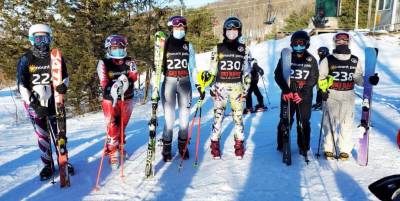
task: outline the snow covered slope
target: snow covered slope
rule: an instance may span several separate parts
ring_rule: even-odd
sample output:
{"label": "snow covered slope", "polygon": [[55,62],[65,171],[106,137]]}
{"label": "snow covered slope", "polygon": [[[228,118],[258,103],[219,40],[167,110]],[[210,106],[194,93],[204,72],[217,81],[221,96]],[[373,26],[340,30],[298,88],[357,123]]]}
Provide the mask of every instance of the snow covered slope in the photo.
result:
{"label": "snow covered slope", "polygon": [[[276,149],[276,129],[279,119],[279,98],[280,90],[274,82],[273,73],[281,49],[289,45],[289,38],[275,41],[267,41],[251,48],[254,57],[258,59],[260,66],[266,71],[264,76],[272,109],[267,112],[248,115],[244,117],[245,129],[246,154],[243,160],[237,160],[234,156],[233,149],[232,118],[227,116],[223,124],[222,143],[222,160],[213,160],[210,155],[209,143],[212,121],[212,102],[209,95],[203,109],[199,155],[199,167],[193,168],[194,157],[195,135],[188,149],[191,155],[190,161],[185,161],[183,170],[179,173],[178,168],[179,158],[177,154],[172,163],[165,163],[161,161],[160,147],[157,147],[156,163],[156,175],[154,179],[144,181],[144,172],[148,133],[147,123],[150,115],[150,105],[135,106],[130,122],[126,131],[127,139],[126,151],[130,155],[124,166],[125,176],[122,180],[118,171],[113,173],[106,162],[102,174],[99,191],[93,190],[105,137],[105,125],[102,112],[93,113],[67,120],[70,162],[75,165],[76,175],[71,178],[71,188],[60,189],[58,183],[54,185],[48,182],[40,182],[38,176],[41,166],[36,139],[30,122],[24,118],[21,100],[17,100],[18,122],[15,117],[15,108],[9,89],[0,90],[0,200],[113,200],[208,201],[239,200],[243,201],[262,200],[361,200],[377,200],[368,190],[368,185],[374,181],[388,175],[400,173],[400,152],[394,139],[400,124],[400,57],[400,45],[393,43],[385,42],[385,38],[379,40],[356,33],[352,33],[353,39],[351,50],[364,62],[363,49],[366,45],[380,48],[377,68],[381,81],[374,91],[372,122],[373,126],[370,141],[370,159],[367,168],[357,165],[354,152],[351,159],[345,162],[311,158],[311,163],[307,166],[299,155],[296,143],[296,136],[293,131],[292,145],[293,165],[288,167],[281,162],[282,156]],[[332,49],[332,33],[312,37],[309,51],[317,57],[316,49],[323,45]],[[311,145],[313,154],[317,151],[321,112],[313,112]],[[209,54],[198,54],[197,61],[199,67],[208,65]],[[159,114],[158,138],[161,136],[164,118],[160,107]],[[197,101],[198,95],[195,91],[193,102]],[[357,99],[357,112],[360,108],[360,100]],[[195,125],[193,136],[198,130]],[[360,113],[354,121],[358,122]],[[173,150],[177,149],[175,140]],[[261,92],[263,86],[260,81]],[[356,90],[361,94],[361,89]]]}

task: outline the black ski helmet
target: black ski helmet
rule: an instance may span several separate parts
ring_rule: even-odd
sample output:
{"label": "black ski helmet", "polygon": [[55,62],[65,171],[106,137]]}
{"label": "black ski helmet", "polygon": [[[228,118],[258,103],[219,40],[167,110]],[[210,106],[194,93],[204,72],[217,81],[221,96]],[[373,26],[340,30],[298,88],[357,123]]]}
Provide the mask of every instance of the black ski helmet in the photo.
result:
{"label": "black ski helmet", "polygon": [[232,28],[237,28],[238,30],[238,39],[241,35],[242,37],[242,23],[239,18],[235,17],[228,17],[225,21],[223,25],[223,35],[225,39],[226,37],[226,30]]}
{"label": "black ski helmet", "polygon": [[325,56],[329,55],[329,49],[327,47],[323,46],[319,48],[318,48],[317,52],[318,50],[318,55],[319,55],[323,57],[327,57]]}
{"label": "black ski helmet", "polygon": [[296,31],[296,32],[292,34],[291,39],[291,46],[293,46],[293,42],[297,40],[303,40],[305,41],[306,49],[308,49],[310,45],[310,38],[307,32],[306,32],[302,30],[298,31]]}

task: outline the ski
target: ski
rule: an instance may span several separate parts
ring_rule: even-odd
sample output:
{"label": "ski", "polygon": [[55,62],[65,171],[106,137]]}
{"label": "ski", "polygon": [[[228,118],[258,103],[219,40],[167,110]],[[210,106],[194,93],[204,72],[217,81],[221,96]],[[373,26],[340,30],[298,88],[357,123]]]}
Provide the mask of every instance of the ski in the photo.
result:
{"label": "ski", "polygon": [[369,77],[375,73],[375,68],[377,60],[378,53],[378,49],[376,48],[367,47],[365,50],[365,64],[364,85],[362,107],[361,122],[359,126],[363,134],[359,140],[358,155],[358,163],[362,166],[366,166],[368,162],[369,135],[371,118],[371,110],[372,92],[373,86],[369,82]]}
{"label": "ski", "polygon": [[[284,128],[282,128],[283,132],[283,161],[287,166],[291,165],[291,157],[290,136],[290,102],[289,100],[287,104],[282,104],[282,108],[283,124]],[[290,83],[291,61],[291,49],[289,48],[284,48],[281,53],[282,65],[282,71],[285,80],[286,80],[289,87],[291,86]]]}
{"label": "ski", "polygon": [[53,49],[51,52],[51,72],[52,82],[54,93],[55,104],[56,114],[57,130],[55,134],[57,134],[57,138],[55,142],[55,146],[57,146],[58,152],[58,161],[60,180],[60,187],[70,187],[70,181],[68,167],[68,154],[66,144],[66,122],[64,102],[64,95],[57,92],[55,88],[63,82],[62,77],[62,56],[61,51],[57,49]]}
{"label": "ski", "polygon": [[156,128],[158,124],[157,123],[157,118],[156,114],[158,105],[155,101],[152,104],[152,111],[151,118],[148,124],[149,126],[149,139],[147,153],[146,163],[145,174],[146,178],[150,178],[154,176],[155,172],[154,167],[155,156],[156,138]]}

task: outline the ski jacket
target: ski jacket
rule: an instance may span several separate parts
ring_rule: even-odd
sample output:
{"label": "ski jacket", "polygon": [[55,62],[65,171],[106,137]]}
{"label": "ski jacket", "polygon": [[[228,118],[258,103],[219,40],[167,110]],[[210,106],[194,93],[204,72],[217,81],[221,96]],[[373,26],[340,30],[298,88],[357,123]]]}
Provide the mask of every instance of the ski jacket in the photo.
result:
{"label": "ski jacket", "polygon": [[[124,94],[124,99],[131,99],[134,94],[133,83],[137,80],[136,63],[131,58],[125,57],[121,65],[118,65],[110,58],[103,59],[98,61],[97,67],[97,71],[100,82],[100,85],[102,89],[103,98],[109,100],[113,100],[110,93],[111,88],[114,83],[118,80],[119,76],[123,74],[127,76],[129,81],[129,86],[127,90]],[[118,97],[119,100],[122,97]]]}
{"label": "ski jacket", "polygon": [[254,83],[258,83],[260,75],[262,76],[264,75],[264,71],[263,70],[258,64],[258,63],[253,60],[251,66],[252,64],[251,77],[251,81],[254,85]]}
{"label": "ski jacket", "polygon": [[[50,85],[52,88],[51,65],[50,67],[51,60],[51,56],[44,58],[37,57],[33,54],[31,50],[28,50],[21,56],[18,62],[17,67],[17,86],[20,93],[22,100],[28,105],[32,102],[31,98],[33,86],[38,85]],[[63,82],[68,88],[69,80],[66,65],[62,57],[62,76]],[[52,95],[49,102],[49,107],[54,104],[54,99]],[[54,94],[54,88],[51,93]]]}
{"label": "ski jacket", "polygon": [[[297,53],[292,53],[291,66],[291,71],[290,75],[291,83],[295,83],[300,93],[300,95],[303,99],[305,98],[312,97],[312,91],[314,86],[318,80],[318,65],[316,59],[307,51],[305,51],[303,56],[299,58],[295,54]],[[282,91],[282,93],[296,92],[294,88],[289,86],[283,76],[282,67],[282,58],[280,58],[274,73],[275,75],[275,80],[278,85]]]}
{"label": "ski jacket", "polygon": [[[158,63],[155,63],[156,68],[162,67],[156,71],[155,77],[153,80],[153,91],[155,88],[159,89],[162,77],[162,75],[169,77],[175,77],[177,78],[182,77],[186,77],[197,73],[196,68],[195,51],[192,44],[184,39],[180,40],[176,39],[171,36],[166,40],[162,62],[162,65],[158,65]],[[192,79],[193,82],[196,83],[196,79]]]}
{"label": "ski jacket", "polygon": [[247,91],[251,83],[246,83],[244,78],[249,77],[251,78],[251,64],[252,58],[251,53],[245,45],[238,42],[231,43],[224,40],[224,41],[216,46],[211,53],[211,59],[208,71],[216,77],[216,83],[238,83],[242,84],[246,91]]}

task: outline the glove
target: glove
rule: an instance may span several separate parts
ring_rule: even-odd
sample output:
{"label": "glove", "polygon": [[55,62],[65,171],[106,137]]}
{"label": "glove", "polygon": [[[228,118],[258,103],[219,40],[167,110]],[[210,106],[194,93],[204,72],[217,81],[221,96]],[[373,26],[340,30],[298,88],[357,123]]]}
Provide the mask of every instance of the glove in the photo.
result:
{"label": "glove", "polygon": [[293,99],[293,93],[291,92],[287,93],[285,93],[282,95],[282,99],[286,102],[290,101],[290,99]]}
{"label": "glove", "polygon": [[379,80],[378,74],[376,72],[374,75],[369,77],[369,79],[368,79],[370,84],[376,86],[378,84]]}
{"label": "glove", "polygon": [[322,92],[326,92],[329,87],[333,84],[333,77],[329,75],[325,78],[327,79],[319,80],[318,79],[318,84],[319,90],[320,88]]}
{"label": "glove", "polygon": [[299,94],[300,93],[295,92],[293,95],[293,101],[297,104],[301,103],[302,99]]}
{"label": "glove", "polygon": [[59,85],[54,89],[60,94],[65,94],[66,93],[68,88],[67,87],[64,83],[63,83]]}
{"label": "glove", "polygon": [[152,102],[158,102],[160,99],[158,89],[156,86],[153,90],[151,98]]}
{"label": "glove", "polygon": [[30,103],[30,107],[34,110],[37,116],[37,117],[42,118],[44,118],[48,116],[49,115],[48,108],[49,107],[44,107],[40,105],[39,101],[35,100],[37,101],[34,101]]}
{"label": "glove", "polygon": [[199,73],[198,71],[197,78],[197,83],[204,88],[210,85],[214,80],[214,75],[213,75],[207,71],[200,71]]}
{"label": "glove", "polygon": [[329,91],[325,91],[327,92],[321,92],[321,98],[323,101],[327,101],[327,100],[329,96]]}
{"label": "glove", "polygon": [[200,100],[204,100],[205,96],[205,90],[201,88],[203,87],[199,86],[201,85],[195,84],[195,86],[197,89],[200,95]]}

